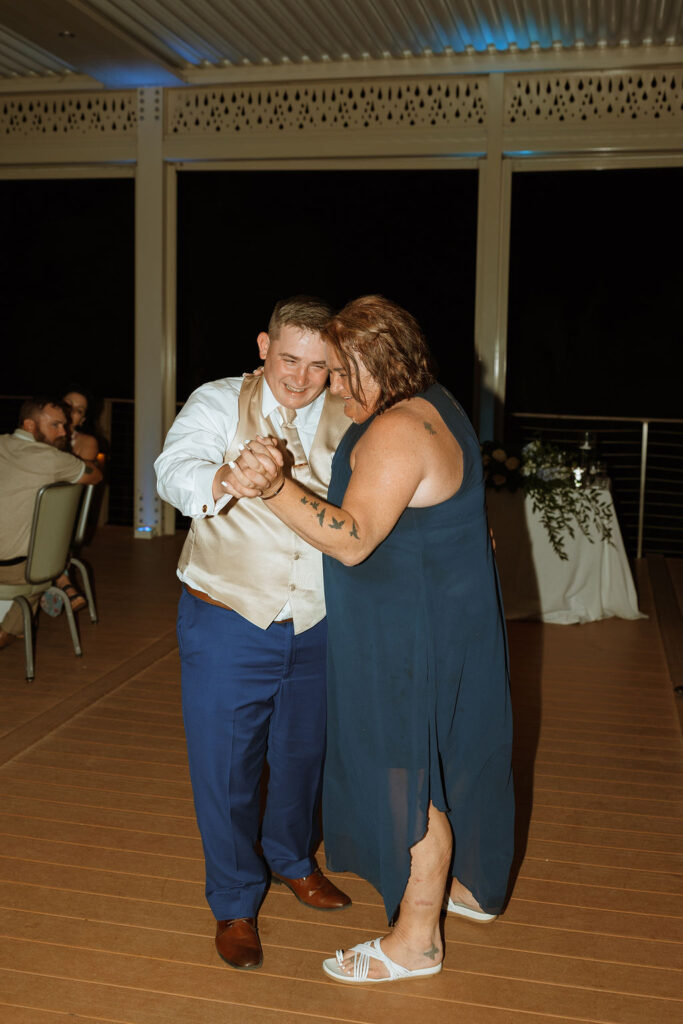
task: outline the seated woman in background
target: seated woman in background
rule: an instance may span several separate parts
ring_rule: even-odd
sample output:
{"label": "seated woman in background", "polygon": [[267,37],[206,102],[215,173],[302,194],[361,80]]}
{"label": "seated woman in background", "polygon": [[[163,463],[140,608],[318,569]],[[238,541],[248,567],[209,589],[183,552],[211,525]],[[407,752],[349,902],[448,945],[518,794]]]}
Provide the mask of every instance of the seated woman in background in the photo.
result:
{"label": "seated woman in background", "polygon": [[[79,390],[70,389],[63,395],[62,402],[69,415],[68,442],[70,451],[79,458],[90,461],[98,461],[99,446],[97,438],[83,429],[88,409],[88,398]],[[71,582],[68,574],[64,573],[56,580],[56,584],[66,593],[74,612],[82,610],[87,604],[87,600]],[[58,615],[61,610],[61,599],[55,601],[51,595],[45,596],[41,600],[41,606],[48,615]]]}
{"label": "seated woman in background", "polygon": [[334,456],[327,502],[311,494],[286,475],[275,439],[251,440],[235,465],[235,497],[261,497],[274,514],[323,554],[328,627],[328,739],[323,799],[325,853],[330,870],[355,872],[375,885],[395,926],[387,936],[351,947],[323,963],[325,973],[343,982],[379,982],[437,974],[444,952],[439,924],[441,910],[477,922],[490,922],[503,909],[512,859],[514,806],[511,770],[511,717],[505,624],[485,509],[482,464],[478,438],[462,408],[432,376],[429,352],[417,322],[404,309],[379,296],[367,296],[349,303],[325,328],[331,391],[342,398],[351,423]]}
{"label": "seated woman in background", "polygon": [[98,442],[96,437],[82,428],[87,415],[88,407],[88,399],[84,394],[76,390],[70,390],[64,395],[62,400],[69,410],[70,416],[70,423],[69,440],[71,452],[82,459],[95,460],[98,455]]}

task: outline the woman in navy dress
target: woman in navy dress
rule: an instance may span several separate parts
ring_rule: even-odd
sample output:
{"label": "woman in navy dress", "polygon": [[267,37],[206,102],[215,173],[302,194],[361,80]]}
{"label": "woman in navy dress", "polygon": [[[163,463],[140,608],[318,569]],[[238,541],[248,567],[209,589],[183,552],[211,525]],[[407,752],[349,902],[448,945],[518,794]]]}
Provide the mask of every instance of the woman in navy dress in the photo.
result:
{"label": "woman in navy dress", "polygon": [[272,438],[251,442],[240,463],[246,486],[258,487],[272,512],[323,553],[328,621],[328,742],[323,801],[325,852],[329,869],[355,872],[377,886],[393,927],[387,936],[351,948],[324,962],[324,970],[340,982],[385,981],[439,973],[443,956],[439,919],[442,909],[474,921],[493,921],[504,905],[513,851],[513,805],[508,657],[503,612],[486,517],[479,440],[461,407],[432,376],[428,349],[416,321],[406,311],[377,295],[349,302],[326,329],[331,390],[342,397],[352,423],[334,456],[328,502],[320,501],[283,474],[282,459]]}

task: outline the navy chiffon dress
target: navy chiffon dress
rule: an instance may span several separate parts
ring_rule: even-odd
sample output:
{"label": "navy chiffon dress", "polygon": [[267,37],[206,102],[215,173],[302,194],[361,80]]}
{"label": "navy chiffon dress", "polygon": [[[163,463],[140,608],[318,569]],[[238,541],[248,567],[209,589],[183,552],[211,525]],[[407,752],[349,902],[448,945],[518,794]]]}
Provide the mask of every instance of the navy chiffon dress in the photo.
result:
{"label": "navy chiffon dress", "polygon": [[[452,498],[428,508],[406,508],[386,540],[361,564],[349,567],[324,555],[325,590],[328,620],[328,735],[323,804],[325,851],[329,869],[354,872],[372,883],[382,895],[389,921],[395,916],[410,874],[410,848],[425,835],[429,802],[447,814],[454,834],[453,874],[470,889],[484,911],[497,914],[504,904],[513,852],[514,803],[511,772],[512,729],[506,632],[499,587],[486,518],[481,456],[478,439],[464,411],[447,390],[436,383],[419,396],[434,406],[463,449],[464,468],[463,484]],[[351,424],[334,455],[328,500],[341,507],[351,474],[349,458],[355,444],[372,423]]]}

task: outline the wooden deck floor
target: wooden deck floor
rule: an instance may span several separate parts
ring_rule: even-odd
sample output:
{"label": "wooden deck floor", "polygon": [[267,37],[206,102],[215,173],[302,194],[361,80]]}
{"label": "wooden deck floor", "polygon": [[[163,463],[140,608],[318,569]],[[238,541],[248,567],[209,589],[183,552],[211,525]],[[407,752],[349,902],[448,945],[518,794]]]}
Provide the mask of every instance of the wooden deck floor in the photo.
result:
{"label": "wooden deck floor", "polygon": [[[5,1024],[59,1024],[68,1020],[145,1024],[408,1024],[555,1024],[572,1021],[618,1024],[659,1024],[682,1021],[683,871],[681,856],[683,764],[679,726],[656,619],[613,620],[582,626],[511,625],[519,812],[519,853],[512,899],[504,916],[488,927],[447,919],[445,969],[437,978],[384,986],[349,989],[324,978],[319,963],[336,948],[382,933],[385,923],[379,895],[355,875],[343,877],[355,905],[338,915],[321,915],[300,905],[286,889],[268,893],[259,919],[266,960],[260,972],[236,972],[223,965],[214,954],[212,919],[203,898],[203,862],[193,814],[179,703],[179,672],[174,636],[176,538],[134,543],[126,529],[102,529],[91,551],[102,622],[93,627],[81,613],[84,658],[74,659],[63,620],[42,619],[34,685],[25,685],[20,644],[0,652],[0,788],[0,1020]],[[641,608],[653,611],[647,580],[642,581]]]}

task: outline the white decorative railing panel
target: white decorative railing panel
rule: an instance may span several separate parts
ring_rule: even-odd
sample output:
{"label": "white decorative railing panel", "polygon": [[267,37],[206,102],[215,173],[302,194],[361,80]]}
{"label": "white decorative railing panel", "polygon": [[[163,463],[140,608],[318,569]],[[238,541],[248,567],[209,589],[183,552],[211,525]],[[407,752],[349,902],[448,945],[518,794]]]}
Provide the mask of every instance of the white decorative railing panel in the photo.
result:
{"label": "white decorative railing panel", "polygon": [[303,134],[333,131],[374,133],[379,131],[448,130],[482,128],[486,120],[487,76],[471,77],[339,82],[316,84],[218,88],[214,87],[171,89],[166,92],[166,136],[198,135],[216,133],[235,136],[289,133]]}
{"label": "white decorative railing panel", "polygon": [[109,92],[90,92],[39,94],[11,94],[0,96],[0,136],[8,140],[75,139],[130,136],[134,137],[137,129],[137,93],[133,91]]}
{"label": "white decorative railing panel", "polygon": [[623,127],[624,122],[653,126],[658,122],[683,124],[683,68],[616,72],[584,72],[505,75],[505,127],[572,124],[606,128],[610,124]]}
{"label": "white decorative railing panel", "polygon": [[[486,155],[492,137],[503,128],[503,153],[523,152],[525,156],[571,152],[683,152],[683,68],[588,72],[505,73],[502,110],[489,91],[490,74],[227,86],[192,86],[159,90],[164,126],[164,158],[169,160],[301,158],[394,157],[469,157]],[[138,90],[0,94],[0,137],[5,145],[0,164],[135,161],[141,117]]]}

